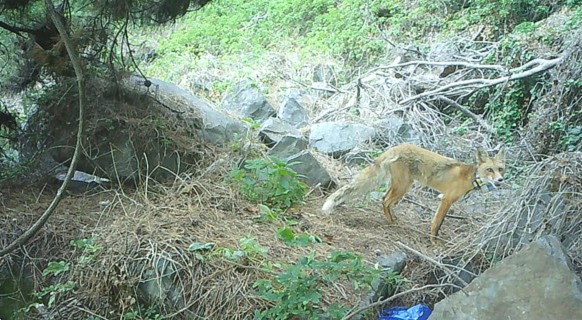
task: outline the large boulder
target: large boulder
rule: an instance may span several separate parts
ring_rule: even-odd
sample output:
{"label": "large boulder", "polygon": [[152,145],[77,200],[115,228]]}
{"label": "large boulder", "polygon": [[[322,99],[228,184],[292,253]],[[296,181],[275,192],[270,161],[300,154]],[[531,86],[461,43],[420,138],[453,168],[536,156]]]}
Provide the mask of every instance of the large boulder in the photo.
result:
{"label": "large boulder", "polygon": [[377,132],[374,128],[361,124],[353,123],[331,122],[317,123],[311,127],[311,131],[309,139],[310,146],[321,152],[336,158],[338,158],[346,154],[358,145],[373,138]]}
{"label": "large boulder", "polygon": [[580,279],[571,269],[571,263],[564,248],[555,236],[545,236],[530,244],[522,250],[503,260],[477,278],[465,288],[436,304],[430,320],[471,320],[526,319],[531,320],[540,319],[582,319],[582,283]]}
{"label": "large boulder", "polygon": [[[172,84],[156,79],[145,80],[137,76],[129,76],[116,84],[106,79],[92,78],[87,80],[85,119],[86,123],[82,154],[77,165],[78,170],[116,181],[134,180],[139,174],[145,174],[155,179],[168,177],[187,169],[201,158],[201,146],[205,144],[224,145],[228,143],[238,134],[243,134],[246,129],[243,124],[225,114],[213,109],[210,105],[186,91]],[[30,117],[27,123],[27,132],[28,142],[23,143],[22,154],[27,156],[35,154],[39,146],[48,151],[48,156],[68,167],[74,151],[75,135],[70,133],[77,131],[78,98],[75,91],[68,91],[63,95],[61,90],[67,83],[61,85],[50,89],[56,94],[61,91],[59,101],[47,101],[39,106],[37,113]],[[47,137],[41,143],[38,137]]]}
{"label": "large boulder", "polygon": [[[203,139],[208,143],[215,145],[224,145],[229,142],[236,135],[244,132],[245,126],[239,121],[234,119],[228,115],[215,109],[208,104],[187,91],[173,84],[157,79],[151,78],[149,79],[156,88],[158,95],[161,91],[165,96],[169,96],[173,100],[179,97],[182,102],[201,116],[201,122],[193,125],[200,129],[200,133]],[[139,77],[132,77],[134,83],[141,80]],[[179,110],[182,112],[187,112],[187,110]]]}
{"label": "large boulder", "polygon": [[301,179],[311,186],[319,185],[324,188],[329,188],[334,186],[333,181],[330,175],[317,159],[307,150],[305,150],[290,156],[283,160],[290,162],[299,162],[291,167],[295,171],[302,176]]}
{"label": "large boulder", "polygon": [[257,86],[251,79],[245,78],[236,84],[232,90],[226,94],[222,102],[224,108],[234,112],[243,117],[247,117],[260,122],[276,115],[274,108],[270,105],[263,94]]}

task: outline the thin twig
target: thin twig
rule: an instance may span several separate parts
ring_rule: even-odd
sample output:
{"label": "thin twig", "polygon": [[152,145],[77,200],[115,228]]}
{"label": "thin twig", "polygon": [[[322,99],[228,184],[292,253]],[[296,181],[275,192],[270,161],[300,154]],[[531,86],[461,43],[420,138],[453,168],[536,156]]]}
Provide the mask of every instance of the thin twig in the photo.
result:
{"label": "thin twig", "polygon": [[509,70],[505,68],[500,65],[494,65],[478,64],[470,63],[462,61],[445,61],[441,62],[435,61],[423,61],[418,60],[397,64],[380,66],[376,69],[384,69],[397,68],[412,65],[424,65],[447,66],[462,66],[467,68],[480,69],[488,69],[495,70],[501,72],[508,72]]}
{"label": "thin twig", "polygon": [[107,318],[95,313],[95,312],[92,311],[82,307],[77,306],[73,306],[77,309],[81,311],[89,314],[93,317],[95,317],[100,319],[107,320]]}

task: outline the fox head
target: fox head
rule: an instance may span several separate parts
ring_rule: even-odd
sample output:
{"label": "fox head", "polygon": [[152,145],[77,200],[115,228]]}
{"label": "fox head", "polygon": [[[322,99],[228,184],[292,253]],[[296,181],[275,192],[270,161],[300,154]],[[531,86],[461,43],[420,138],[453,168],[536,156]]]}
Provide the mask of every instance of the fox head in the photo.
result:
{"label": "fox head", "polygon": [[476,155],[477,165],[477,170],[478,176],[484,184],[488,184],[492,186],[496,187],[500,186],[502,181],[504,180],[503,175],[505,171],[505,155],[504,148],[501,148],[496,155],[492,159],[482,148],[478,148]]}

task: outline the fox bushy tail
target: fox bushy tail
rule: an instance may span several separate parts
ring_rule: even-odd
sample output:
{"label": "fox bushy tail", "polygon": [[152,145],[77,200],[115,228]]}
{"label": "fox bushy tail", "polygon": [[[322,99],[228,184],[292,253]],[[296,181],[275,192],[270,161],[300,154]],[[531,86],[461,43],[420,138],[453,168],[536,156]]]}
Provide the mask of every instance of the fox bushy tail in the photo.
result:
{"label": "fox bushy tail", "polygon": [[389,178],[389,174],[387,164],[380,162],[381,163],[376,162],[361,171],[359,175],[350,183],[342,187],[328,197],[328,198],[322,207],[322,211],[329,211],[341,204],[363,195],[373,190],[378,187]]}

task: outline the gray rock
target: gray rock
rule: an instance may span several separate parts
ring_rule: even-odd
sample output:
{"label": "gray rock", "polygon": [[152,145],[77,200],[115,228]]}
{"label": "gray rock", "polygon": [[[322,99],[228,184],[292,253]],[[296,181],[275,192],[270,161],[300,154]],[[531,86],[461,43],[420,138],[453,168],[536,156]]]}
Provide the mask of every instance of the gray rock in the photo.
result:
{"label": "gray rock", "polygon": [[[464,287],[475,279],[478,273],[478,269],[472,261],[464,262],[461,258],[447,257],[442,260],[443,264],[455,266],[455,268],[451,268],[451,271],[455,273],[458,277],[453,277],[450,279],[455,286],[451,288],[451,293],[459,290]],[[441,270],[441,274],[437,274],[438,277],[447,276],[445,272]]]}
{"label": "gray rock", "polygon": [[224,108],[235,112],[241,116],[250,118],[257,121],[263,121],[268,118],[275,116],[276,113],[272,106],[268,103],[265,97],[256,85],[249,78],[239,81],[234,87],[224,98],[222,103]]}
{"label": "gray rock", "polygon": [[[94,78],[88,79],[87,85],[95,89],[88,92],[89,96],[105,99],[88,99],[87,125],[88,132],[84,146],[85,150],[77,165],[77,169],[116,181],[135,180],[141,172],[154,179],[164,179],[189,169],[197,157],[196,147],[183,142],[189,139],[203,143],[221,146],[227,144],[238,134],[243,134],[246,129],[242,123],[214,109],[210,105],[183,89],[173,84],[156,79],[148,79],[147,87],[143,78],[133,75],[123,78],[120,84],[114,88],[106,79]],[[51,138],[46,147],[49,156],[59,163],[68,163],[73,155],[75,139],[70,133],[75,122],[74,113],[64,111],[56,118],[64,120],[50,123],[43,129]],[[157,118],[151,124],[145,125],[129,124],[128,121],[142,117],[144,102]],[[110,107],[122,104],[127,116],[114,119],[103,116],[111,111]],[[31,141],[31,145],[23,148],[24,155],[35,151],[37,143]],[[180,132],[179,136],[172,136],[166,133],[170,131]],[[112,94],[112,90],[119,90],[122,94]],[[65,105],[69,99],[61,99]],[[83,186],[75,182],[72,186]]]}
{"label": "gray rock", "polygon": [[280,159],[286,158],[298,153],[302,151],[307,149],[308,145],[307,139],[301,136],[285,135],[269,150],[269,154],[273,155]]}
{"label": "gray rock", "polygon": [[379,266],[384,270],[379,278],[373,279],[371,284],[372,288],[369,294],[360,303],[361,306],[368,305],[377,301],[385,299],[391,296],[396,292],[397,286],[390,280],[392,279],[391,275],[400,273],[404,268],[406,266],[407,258],[406,254],[402,252],[395,252],[389,255],[382,255],[377,257]]}
{"label": "gray rock", "polygon": [[291,98],[297,100],[298,100],[306,93],[304,90],[298,89],[289,89],[285,95],[287,98]]}
{"label": "gray rock", "polygon": [[283,102],[278,112],[277,117],[285,121],[293,126],[297,128],[305,127],[309,123],[309,118],[307,110],[294,98],[287,97]]}
{"label": "gray rock", "polygon": [[371,156],[370,152],[360,150],[360,149],[356,147],[346,154],[345,161],[348,165],[352,166],[359,165],[366,165],[366,166],[374,162],[375,158]]}
{"label": "gray rock", "polygon": [[[200,113],[202,119],[202,123],[197,123],[191,124],[196,128],[200,129],[202,138],[207,142],[216,145],[225,145],[237,134],[241,134],[246,130],[243,124],[224,113],[220,112],[212,107],[207,103],[198,98],[189,92],[173,84],[157,79],[149,79],[159,92],[163,92],[166,95],[178,97],[187,105],[196,110]],[[143,80],[138,77],[132,77],[132,81],[136,82]]]}
{"label": "gray rock", "polygon": [[377,258],[380,266],[384,269],[399,274],[403,270],[406,265],[407,261],[407,257],[405,253],[401,252],[395,252],[389,255],[382,255]]}
{"label": "gray rock", "polygon": [[374,137],[376,132],[374,128],[365,125],[335,122],[327,122],[323,123],[319,123],[312,126],[309,139],[310,145],[320,152],[327,154],[336,158],[338,158],[347,153],[358,145]]}
{"label": "gray rock", "polygon": [[[77,166],[77,169],[87,172],[95,172],[99,176],[128,178],[133,179],[139,171],[140,164],[138,160],[139,156],[136,152],[131,136],[126,132],[120,132],[108,141],[111,149],[109,153],[102,152],[96,153],[87,161],[80,161]],[[147,154],[148,159],[161,159],[165,162],[172,156],[170,155],[164,159],[159,156],[162,145],[152,142]],[[55,156],[55,159],[60,160],[58,156]],[[172,165],[170,170],[175,169]]]}
{"label": "gray rock", "polygon": [[142,279],[137,286],[137,297],[142,303],[151,304],[167,304],[173,306],[177,309],[183,308],[185,304],[183,296],[183,284],[178,281],[174,281],[177,273],[175,263],[162,257],[161,257],[156,261],[156,265],[147,269],[142,275]]}
{"label": "gray rock", "polygon": [[[549,235],[538,238],[535,243],[545,250],[547,254],[548,254],[557,261],[568,268],[568,269],[573,271],[574,267],[564,247],[560,241],[553,235]],[[582,294],[582,287],[579,286],[579,290],[578,293]]]}
{"label": "gray rock", "polygon": [[333,180],[329,174],[323,166],[319,162],[307,149],[297,154],[291,156],[283,160],[290,162],[299,162],[299,163],[291,167],[294,170],[300,175],[302,175],[301,179],[311,186],[319,185],[325,188],[330,188],[334,186]]}
{"label": "gray rock", "polygon": [[582,283],[580,279],[570,268],[570,262],[563,246],[554,236],[546,236],[528,245],[520,251],[505,259],[479,276],[462,291],[456,293],[436,304],[430,320],[452,320],[525,319],[582,319]]}
{"label": "gray rock", "polygon": [[216,110],[215,110],[209,106],[204,106],[201,110],[203,111],[204,123],[202,130],[202,138],[206,141],[215,145],[224,145],[229,142],[238,134],[242,134],[246,129],[243,124]]}
{"label": "gray rock", "polygon": [[281,140],[285,135],[290,135],[298,137],[302,137],[301,132],[289,124],[280,119],[274,118],[269,118],[263,123],[259,129],[259,136],[264,143],[268,146],[271,147]]}

